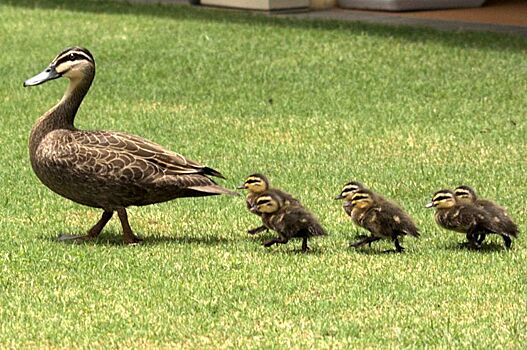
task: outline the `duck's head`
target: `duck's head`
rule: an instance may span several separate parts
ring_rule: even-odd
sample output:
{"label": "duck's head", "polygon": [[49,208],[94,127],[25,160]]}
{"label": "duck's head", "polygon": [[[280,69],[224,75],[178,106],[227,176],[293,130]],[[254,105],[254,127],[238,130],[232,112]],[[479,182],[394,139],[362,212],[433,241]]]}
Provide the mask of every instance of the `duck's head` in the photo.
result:
{"label": "duck's head", "polygon": [[350,201],[353,195],[359,191],[365,189],[364,185],[362,183],[355,181],[350,181],[343,187],[340,194],[335,197],[335,200],[344,199],[348,201]]}
{"label": "duck's head", "polygon": [[269,181],[264,175],[257,173],[248,176],[245,181],[242,185],[238,186],[238,189],[246,189],[251,192],[254,193],[261,193],[265,191],[269,188]]}
{"label": "duck's head", "polygon": [[374,204],[375,200],[375,196],[372,191],[365,189],[360,189],[351,195],[351,198],[347,199],[344,205],[345,207],[361,209],[365,209],[370,207]]}
{"label": "duck's head", "polygon": [[447,189],[443,189],[435,192],[430,203],[426,204],[426,208],[432,208],[434,207],[440,209],[447,209],[453,207],[456,203],[456,197],[453,191]]}
{"label": "duck's head", "polygon": [[68,78],[71,80],[76,80],[90,75],[92,78],[95,70],[95,62],[93,56],[87,49],[79,47],[71,47],[64,50],[56,56],[45,70],[24,82],[24,86],[33,86],[41,84],[47,81],[59,78],[63,76]]}
{"label": "duck's head", "polygon": [[281,199],[279,196],[272,194],[267,194],[261,196],[257,198],[251,210],[253,212],[272,214],[279,210],[283,204]]}
{"label": "duck's head", "polygon": [[464,185],[457,187],[454,191],[454,192],[456,199],[462,203],[473,203],[477,198],[477,196],[475,190],[468,186]]}

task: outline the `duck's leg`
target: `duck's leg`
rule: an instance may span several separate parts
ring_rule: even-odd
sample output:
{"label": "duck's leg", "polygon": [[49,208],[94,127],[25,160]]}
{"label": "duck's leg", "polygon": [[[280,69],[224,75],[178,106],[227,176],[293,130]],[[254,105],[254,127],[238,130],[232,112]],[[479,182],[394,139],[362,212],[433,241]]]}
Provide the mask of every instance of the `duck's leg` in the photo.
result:
{"label": "duck's leg", "polygon": [[81,241],[93,239],[97,237],[100,233],[107,223],[111,218],[113,214],[113,211],[107,211],[105,210],[102,215],[100,220],[88,231],[86,235],[75,235],[61,234],[58,238],[59,241],[67,241],[72,240]]}
{"label": "duck's leg", "polygon": [[248,230],[247,233],[253,235],[261,232],[269,230],[263,225],[256,228]]}
{"label": "duck's leg", "polygon": [[371,247],[371,243],[377,241],[381,239],[380,237],[371,236],[367,236],[357,241],[350,243],[350,247],[354,247],[356,248],[366,244],[369,244]]}
{"label": "duck's leg", "polygon": [[504,241],[505,247],[507,250],[511,248],[512,244],[512,239],[508,236],[504,234],[501,234],[502,237]]}
{"label": "duck's leg", "polygon": [[288,238],[281,236],[280,237],[265,241],[263,244],[266,247],[270,247],[275,244],[284,244],[288,243]]}
{"label": "duck's leg", "polygon": [[399,241],[397,237],[396,239],[395,237],[394,242],[396,249],[396,251],[400,253],[404,251],[405,249],[405,248],[401,246]]}
{"label": "duck's leg", "polygon": [[308,251],[309,250],[308,243],[308,237],[303,237],[302,244],[302,252],[304,253]]}
{"label": "duck's leg", "polygon": [[119,208],[121,209],[117,209],[117,211],[123,230],[123,239],[125,244],[132,244],[141,242],[142,240],[138,237],[134,235],[128,221],[128,218],[127,213],[125,208]]}
{"label": "duck's leg", "polygon": [[466,233],[466,237],[468,242],[468,247],[472,249],[479,249],[481,246],[478,242],[477,238],[478,236],[477,232],[472,231],[474,230],[470,230]]}

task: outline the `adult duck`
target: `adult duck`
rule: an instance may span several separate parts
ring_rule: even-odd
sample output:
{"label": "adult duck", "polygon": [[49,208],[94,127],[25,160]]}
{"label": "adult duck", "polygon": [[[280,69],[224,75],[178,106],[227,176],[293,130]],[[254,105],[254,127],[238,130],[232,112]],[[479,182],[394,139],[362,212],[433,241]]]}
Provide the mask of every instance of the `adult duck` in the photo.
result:
{"label": "adult duck", "polygon": [[89,89],[95,76],[95,62],[93,56],[87,49],[79,47],[70,47],[60,52],[45,70],[24,82],[24,86],[35,86],[54,79],[65,77],[69,79],[69,84],[64,95],[60,101],[37,120],[31,131],[29,142],[30,159],[33,170],[42,183],[56,193],[77,203],[103,210],[101,219],[84,235],[61,235],[62,239],[86,240],[96,238],[116,211],[122,225],[124,242],[128,244],[139,242],[129,225],[126,208],[130,206],[141,206],[163,202],[182,197],[197,197],[224,194],[232,195],[237,194],[218,185],[208,176],[223,177],[220,172],[195,162],[141,137],[120,132],[79,130],[73,124],[78,109]]}

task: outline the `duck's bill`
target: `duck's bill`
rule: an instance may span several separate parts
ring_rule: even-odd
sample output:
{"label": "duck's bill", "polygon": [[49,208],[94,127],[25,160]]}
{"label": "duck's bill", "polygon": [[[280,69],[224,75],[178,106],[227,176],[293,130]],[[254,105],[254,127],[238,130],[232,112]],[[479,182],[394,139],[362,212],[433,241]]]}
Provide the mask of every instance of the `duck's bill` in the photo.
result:
{"label": "duck's bill", "polygon": [[239,190],[245,189],[245,185],[240,185],[235,188],[237,189],[241,189]]}
{"label": "duck's bill", "polygon": [[425,205],[425,208],[432,208],[434,206],[432,202],[428,203]]}
{"label": "duck's bill", "polygon": [[24,85],[25,87],[30,86],[35,86],[43,83],[47,81],[59,78],[61,76],[56,70],[54,66],[50,66],[45,69],[45,70],[38,74],[24,81]]}
{"label": "duck's bill", "polygon": [[340,194],[335,197],[333,198],[336,200],[344,199],[344,195],[343,197],[342,194]]}

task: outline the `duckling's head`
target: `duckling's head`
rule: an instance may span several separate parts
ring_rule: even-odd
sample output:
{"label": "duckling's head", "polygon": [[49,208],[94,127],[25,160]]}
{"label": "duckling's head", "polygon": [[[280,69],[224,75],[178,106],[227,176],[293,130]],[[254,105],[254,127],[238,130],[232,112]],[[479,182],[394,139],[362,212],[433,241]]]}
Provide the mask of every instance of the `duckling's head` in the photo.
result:
{"label": "duckling's head", "polygon": [[353,195],[354,194],[360,190],[366,189],[362,183],[355,181],[351,181],[346,184],[342,189],[340,194],[335,197],[335,200],[344,199],[348,201],[350,201]]}
{"label": "duckling's head", "polygon": [[426,208],[432,208],[434,207],[440,209],[447,209],[453,207],[456,203],[456,197],[453,191],[447,189],[443,189],[436,192],[433,196],[431,202],[426,205]]}
{"label": "duckling's head", "polygon": [[468,186],[464,185],[457,187],[454,191],[454,192],[456,199],[462,203],[473,203],[477,198],[477,196],[475,190]]}
{"label": "duckling's head", "polygon": [[87,49],[79,47],[71,47],[64,50],[56,56],[45,70],[24,82],[24,86],[35,86],[51,80],[59,78],[63,76],[68,78],[71,80],[77,80],[82,78],[89,77],[92,79],[95,71],[95,62],[93,56]]}
{"label": "duckling's head", "polygon": [[251,175],[247,177],[243,185],[239,186],[238,189],[246,189],[251,192],[254,193],[261,193],[265,191],[269,188],[269,182],[267,178],[263,175],[258,173]]}
{"label": "duckling's head", "polygon": [[345,202],[344,206],[354,208],[361,209],[365,209],[370,207],[374,204],[375,200],[373,192],[366,189],[362,189],[357,191],[352,195],[350,199]]}
{"label": "duckling's head", "polygon": [[251,210],[253,212],[265,213],[270,214],[275,212],[279,210],[283,204],[279,196],[272,194],[267,194],[269,195],[264,195],[257,198]]}

